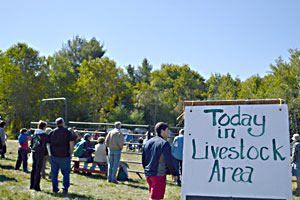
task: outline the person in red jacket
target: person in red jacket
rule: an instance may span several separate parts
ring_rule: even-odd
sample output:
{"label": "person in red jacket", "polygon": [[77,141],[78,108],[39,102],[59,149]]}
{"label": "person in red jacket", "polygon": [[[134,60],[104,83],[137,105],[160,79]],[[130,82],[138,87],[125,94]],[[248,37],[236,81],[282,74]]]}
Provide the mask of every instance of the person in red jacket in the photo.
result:
{"label": "person in red jacket", "polygon": [[18,151],[18,157],[16,163],[15,169],[18,171],[23,161],[23,171],[26,173],[30,173],[27,168],[27,163],[28,145],[28,140],[30,136],[30,129],[27,133],[27,129],[26,128],[22,128],[20,131],[20,135],[18,137],[19,148]]}

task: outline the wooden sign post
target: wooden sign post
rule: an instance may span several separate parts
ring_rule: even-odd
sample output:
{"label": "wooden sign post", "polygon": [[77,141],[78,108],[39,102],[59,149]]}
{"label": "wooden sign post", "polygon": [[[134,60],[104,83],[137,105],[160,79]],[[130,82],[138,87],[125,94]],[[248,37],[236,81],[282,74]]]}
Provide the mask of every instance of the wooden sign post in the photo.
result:
{"label": "wooden sign post", "polygon": [[292,199],[292,194],[290,158],[290,145],[288,111],[287,103],[286,105],[283,100],[247,100],[243,101],[215,101],[193,102],[185,102],[185,127],[183,161],[182,195],[182,199],[192,200],[197,199],[239,199],[243,200],[258,199]]}

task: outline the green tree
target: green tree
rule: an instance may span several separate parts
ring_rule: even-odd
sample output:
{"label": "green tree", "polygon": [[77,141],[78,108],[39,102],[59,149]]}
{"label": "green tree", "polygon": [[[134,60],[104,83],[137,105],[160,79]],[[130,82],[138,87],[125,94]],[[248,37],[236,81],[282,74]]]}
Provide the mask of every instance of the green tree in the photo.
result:
{"label": "green tree", "polygon": [[139,111],[136,109],[132,111],[128,111],[124,105],[123,104],[119,104],[116,108],[116,109],[112,111],[108,118],[109,123],[110,122],[121,121],[122,123],[129,124],[143,124],[145,123],[143,119],[144,115],[145,114],[141,111]]}
{"label": "green tree", "polygon": [[144,82],[149,83],[150,75],[151,72],[153,67],[152,66],[146,58],[144,58],[144,59],[141,66],[140,65],[135,73],[136,79],[139,82]]}
{"label": "green tree", "polygon": [[144,82],[137,84],[137,90],[135,91],[136,97],[137,106],[144,111],[145,115],[145,121],[150,124],[154,124],[158,121],[166,121],[172,125],[176,125],[176,117],[180,115],[183,111],[183,101],[188,100],[199,100],[203,99],[203,95],[206,91],[205,92],[206,87],[204,82],[204,78],[196,72],[191,70],[187,65],[180,66],[176,65],[162,65],[161,70],[157,70],[151,73],[150,78],[150,83]]}
{"label": "green tree", "polygon": [[38,119],[38,112],[39,100],[43,98],[47,92],[48,81],[47,77],[48,71],[47,65],[44,57],[39,57],[38,52],[29,47],[23,43],[18,43],[10,48],[4,53],[1,54],[1,74],[2,84],[6,85],[4,90],[1,95],[1,101],[5,102],[6,107],[1,110],[7,118],[8,124],[10,128],[15,133],[19,128],[29,126],[29,122],[33,119]]}
{"label": "green tree", "polygon": [[238,93],[240,90],[241,85],[241,81],[237,78],[235,79],[234,80],[228,72],[227,75],[221,75],[217,73],[216,74],[212,74],[212,76],[208,79],[206,83],[207,83],[208,90],[206,95],[208,99],[215,100],[230,100],[235,99],[238,97]]}
{"label": "green tree", "polygon": [[63,57],[69,59],[76,73],[78,74],[78,68],[84,60],[94,59],[103,57],[106,51],[100,41],[97,41],[94,37],[89,41],[77,35],[72,40],[68,40],[66,44],[63,44],[63,48],[54,55]]}
{"label": "green tree", "polygon": [[122,85],[123,83],[121,78],[123,73],[121,69],[117,68],[115,62],[106,57],[102,59],[91,59],[83,61],[83,62],[79,68],[80,75],[78,81],[78,85],[83,91],[81,97],[82,101],[89,102],[91,108],[90,112],[95,116],[97,121],[105,121],[105,113],[113,109],[115,101],[123,96],[123,91],[121,91]]}
{"label": "green tree", "polygon": [[299,108],[300,104],[299,94],[300,90],[300,51],[297,49],[290,49],[289,52],[290,53],[289,62],[284,62],[280,56],[276,61],[274,65],[270,65],[271,70],[270,75],[269,81],[267,82],[268,86],[268,98],[281,98],[286,100],[288,104],[290,112],[289,112],[291,124],[291,133],[298,133],[299,129],[299,116],[300,112]]}
{"label": "green tree", "polygon": [[[76,84],[77,82],[77,76],[70,62],[67,58],[56,55],[56,56],[52,57],[48,57],[47,62],[49,70],[48,76],[49,80],[49,86],[48,90],[49,92],[47,97],[51,98],[58,97],[65,97],[68,102],[68,113],[70,113],[68,120],[76,120],[80,121],[85,119],[86,115],[82,114],[84,113],[77,110],[79,109],[83,109],[84,106],[80,106],[80,101],[77,96],[80,96],[80,91]],[[50,101],[43,104],[43,119],[48,119],[46,120],[52,121],[59,116],[64,116],[64,102],[60,101],[56,101],[54,102]]]}

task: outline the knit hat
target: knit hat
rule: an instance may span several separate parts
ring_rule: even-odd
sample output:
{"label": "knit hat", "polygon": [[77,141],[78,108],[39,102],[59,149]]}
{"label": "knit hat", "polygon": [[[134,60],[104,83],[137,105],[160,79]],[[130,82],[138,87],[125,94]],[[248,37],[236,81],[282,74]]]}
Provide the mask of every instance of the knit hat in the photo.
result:
{"label": "knit hat", "polygon": [[86,140],[92,136],[88,133],[87,132],[84,136],[84,140]]}

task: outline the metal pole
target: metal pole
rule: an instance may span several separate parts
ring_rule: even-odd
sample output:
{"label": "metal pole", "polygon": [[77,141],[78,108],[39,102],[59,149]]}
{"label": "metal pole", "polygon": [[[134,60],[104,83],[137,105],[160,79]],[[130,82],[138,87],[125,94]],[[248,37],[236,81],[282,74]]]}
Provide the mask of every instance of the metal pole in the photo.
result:
{"label": "metal pole", "polygon": [[42,107],[43,99],[40,103],[40,119],[42,119]]}
{"label": "metal pole", "polygon": [[67,99],[63,97],[59,97],[61,98],[54,98],[42,99],[40,105],[40,119],[42,119],[42,103],[45,101],[54,101],[63,100],[65,103],[65,121],[67,126],[68,122],[68,114],[67,112],[68,108],[67,110],[68,105],[67,103]]}
{"label": "metal pole", "polygon": [[147,139],[149,140],[151,136],[151,127],[152,126],[148,125],[148,132]]}
{"label": "metal pole", "polygon": [[68,113],[67,109],[68,105],[67,103],[67,99],[65,97],[64,103],[65,101],[65,119],[66,127],[68,124]]}

